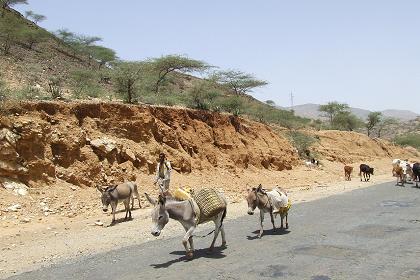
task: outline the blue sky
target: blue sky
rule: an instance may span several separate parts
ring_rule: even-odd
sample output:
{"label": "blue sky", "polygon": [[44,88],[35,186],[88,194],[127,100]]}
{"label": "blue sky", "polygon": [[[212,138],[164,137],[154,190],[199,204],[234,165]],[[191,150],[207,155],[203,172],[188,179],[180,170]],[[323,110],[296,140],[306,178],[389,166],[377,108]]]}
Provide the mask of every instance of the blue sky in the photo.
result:
{"label": "blue sky", "polygon": [[77,33],[100,36],[104,39],[102,44],[116,50],[121,59],[136,60],[168,54],[184,54],[196,59],[200,59],[224,69],[237,69],[254,74],[259,78],[269,81],[270,85],[251,94],[261,100],[271,99],[281,106],[290,106],[290,91],[294,92],[295,104],[312,103],[324,103],[334,100],[347,103],[351,106],[372,110],[395,109],[407,109],[420,113],[420,1],[411,0],[297,0],[293,1],[273,0],[260,1],[252,0],[216,0],[208,1],[186,0],[138,1],[130,0],[110,1],[104,0],[29,0],[29,5],[15,7],[21,11],[30,10],[47,16],[47,20],[40,25],[50,30],[65,28]]}

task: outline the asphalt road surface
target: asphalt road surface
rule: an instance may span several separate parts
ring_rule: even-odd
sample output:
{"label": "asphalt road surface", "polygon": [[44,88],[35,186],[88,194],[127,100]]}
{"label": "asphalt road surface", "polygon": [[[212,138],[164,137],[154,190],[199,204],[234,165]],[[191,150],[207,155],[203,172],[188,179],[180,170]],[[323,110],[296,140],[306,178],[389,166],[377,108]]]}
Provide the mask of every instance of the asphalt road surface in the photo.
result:
{"label": "asphalt road surface", "polygon": [[315,201],[292,206],[289,216],[290,231],[272,232],[268,215],[265,222],[266,230],[261,240],[256,238],[258,226],[258,215],[242,217],[225,223],[228,247],[207,255],[205,248],[211,243],[211,236],[204,239],[195,238],[196,258],[188,262],[184,256],[183,247],[179,236],[171,239],[155,241],[81,259],[73,260],[36,271],[22,274],[9,279],[178,279],[305,279],[316,280],[339,279],[420,279],[420,190],[408,185],[404,187],[397,187],[391,182]]}

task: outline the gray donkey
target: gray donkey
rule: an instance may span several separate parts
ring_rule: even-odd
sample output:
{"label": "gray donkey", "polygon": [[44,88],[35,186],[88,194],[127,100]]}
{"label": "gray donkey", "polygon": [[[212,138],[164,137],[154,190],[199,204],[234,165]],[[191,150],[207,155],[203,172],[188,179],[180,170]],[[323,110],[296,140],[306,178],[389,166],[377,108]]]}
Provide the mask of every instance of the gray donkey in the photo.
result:
{"label": "gray donkey", "polygon": [[[197,223],[196,214],[194,203],[192,200],[179,201],[165,198],[167,197],[160,195],[157,201],[145,193],[145,195],[148,200],[154,207],[151,214],[152,220],[152,225],[151,234],[158,237],[165,226],[169,222],[169,218],[179,221],[184,228],[186,232],[183,238],[182,242],[186,250],[186,254],[189,259],[193,258],[194,247],[193,242],[193,234],[199,223]],[[223,221],[226,215],[226,206],[222,211],[205,221],[212,221],[215,223],[214,238],[208,251],[213,251],[215,243],[220,231],[222,238],[222,247],[226,246],[225,232],[224,230]],[[226,200],[221,196],[221,197],[227,206]]]}
{"label": "gray donkey", "polygon": [[[126,213],[125,220],[127,220],[127,218],[131,219],[131,211],[134,207],[134,199],[137,198],[139,203],[139,208],[141,208],[141,204],[137,186],[135,182],[127,182],[114,186],[110,186],[105,188],[99,187],[96,188],[101,192],[101,196],[103,208],[103,211],[106,212],[108,211],[108,206],[111,205],[112,211],[113,216],[111,225],[115,223],[115,216],[116,210],[118,203],[122,201],[124,204]],[[130,199],[132,203],[130,210]]]}

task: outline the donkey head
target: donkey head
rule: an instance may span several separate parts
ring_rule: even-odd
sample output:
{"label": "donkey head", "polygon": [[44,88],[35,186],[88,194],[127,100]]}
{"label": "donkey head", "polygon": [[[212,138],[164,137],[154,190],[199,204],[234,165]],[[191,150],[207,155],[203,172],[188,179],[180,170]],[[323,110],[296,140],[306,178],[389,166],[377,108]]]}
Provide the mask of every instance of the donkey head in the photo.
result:
{"label": "donkey head", "polygon": [[115,190],[116,186],[112,186],[104,188],[98,186],[97,189],[101,192],[102,208],[103,212],[107,212],[108,211],[108,207],[112,200],[114,200],[118,199],[113,192]]}
{"label": "donkey head", "polygon": [[255,210],[258,205],[258,199],[259,201],[258,194],[260,192],[262,192],[262,186],[261,184],[257,187],[253,187],[252,189],[248,189],[248,194],[246,200],[247,200],[248,208],[248,213],[249,215],[253,215]]}
{"label": "donkey head", "polygon": [[146,192],[145,195],[148,200],[154,207],[152,211],[151,210],[152,225],[151,230],[151,234],[158,237],[165,226],[169,221],[169,214],[165,206],[166,201],[166,197],[161,195],[159,195],[158,200],[152,199]]}

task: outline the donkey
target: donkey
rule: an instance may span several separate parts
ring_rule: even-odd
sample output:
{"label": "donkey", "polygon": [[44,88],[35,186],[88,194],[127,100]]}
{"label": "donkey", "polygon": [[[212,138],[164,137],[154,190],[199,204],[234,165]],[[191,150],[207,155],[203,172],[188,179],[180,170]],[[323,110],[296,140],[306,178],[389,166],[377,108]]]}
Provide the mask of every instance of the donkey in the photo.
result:
{"label": "donkey", "polygon": [[[158,237],[165,226],[169,222],[169,218],[179,221],[184,228],[186,232],[182,240],[182,243],[185,248],[187,258],[192,259],[194,253],[193,234],[198,225],[202,223],[201,221],[197,223],[195,207],[192,200],[179,201],[160,195],[159,196],[157,201],[145,193],[146,198],[154,207],[151,213],[152,222],[151,235]],[[226,206],[224,209],[204,222],[213,221],[215,225],[214,233],[214,237],[209,249],[210,252],[213,251],[216,240],[220,231],[222,238],[222,247],[226,247],[225,231],[224,230],[223,221],[226,215]],[[227,206],[226,201],[222,196],[223,200]]]}
{"label": "donkey", "polygon": [[[263,226],[264,216],[267,211],[270,214],[271,222],[273,226],[273,230],[276,231],[274,220],[274,214],[280,213],[281,219],[281,229],[283,229],[283,220],[285,217],[285,228],[288,229],[288,211],[280,211],[280,208],[277,213],[272,211],[275,209],[272,200],[267,192],[262,189],[261,183],[257,188],[253,188],[250,190],[248,190],[247,200],[248,206],[248,214],[253,215],[256,208],[258,207],[260,210],[260,230],[258,238],[261,238],[263,233]],[[287,198],[287,193],[279,187],[278,190],[274,190],[268,193],[272,193],[277,192],[276,197],[278,194],[283,195]]]}
{"label": "donkey", "polygon": [[[103,212],[108,212],[108,206],[111,205],[112,211],[113,216],[111,224],[115,224],[115,215],[118,202],[123,201],[125,208],[126,213],[125,220],[127,220],[127,216],[131,220],[131,211],[134,207],[134,197],[138,198],[139,206],[141,209],[140,195],[139,197],[137,186],[135,182],[127,182],[114,186],[110,186],[105,189],[98,186],[97,189],[101,192],[102,196],[101,196],[103,208]],[[132,203],[130,210],[130,199]]]}

